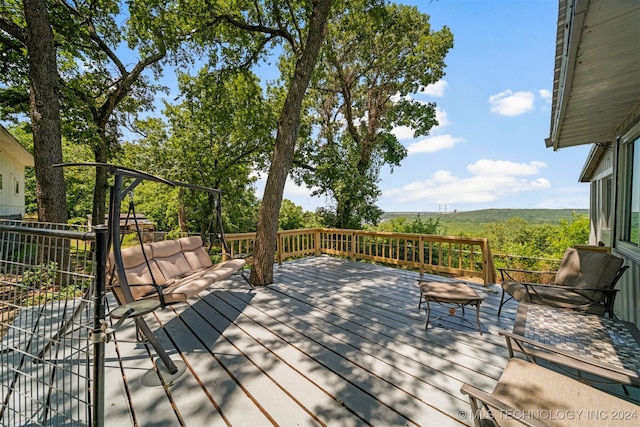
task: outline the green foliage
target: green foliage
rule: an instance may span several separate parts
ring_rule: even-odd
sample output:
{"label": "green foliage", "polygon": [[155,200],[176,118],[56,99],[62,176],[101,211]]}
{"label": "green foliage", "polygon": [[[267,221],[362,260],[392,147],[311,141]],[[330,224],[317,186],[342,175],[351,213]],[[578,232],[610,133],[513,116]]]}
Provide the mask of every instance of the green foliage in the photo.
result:
{"label": "green foliage", "polygon": [[183,233],[178,229],[173,229],[167,233],[166,238],[168,240],[175,240],[179,238],[184,237],[184,233]]}
{"label": "green foliage", "polygon": [[[185,96],[184,101],[177,105],[166,105],[167,124],[155,118],[136,123],[146,136],[135,144],[126,144],[123,148],[122,163],[167,179],[223,190],[223,217],[226,232],[254,231],[257,223],[257,201],[253,193],[254,170],[263,168],[267,160],[266,155],[271,150],[273,141],[270,132],[275,122],[270,109],[265,107],[257,77],[249,72],[226,72],[222,74],[211,72],[205,67],[197,76],[180,75],[180,87]],[[178,215],[180,204],[177,191],[156,185],[148,188],[136,190],[137,205],[139,210],[157,223],[159,229],[170,230],[179,228]],[[206,193],[195,190],[187,190],[182,197],[182,204],[187,216],[187,229],[194,231],[206,231],[214,210],[214,200]]]}
{"label": "green foliage", "polygon": [[388,212],[383,215],[383,221],[397,217],[405,217],[410,219],[420,215],[424,218],[438,218],[440,223],[441,230],[441,234],[448,235],[471,236],[479,236],[483,231],[484,226],[491,223],[501,223],[506,221],[511,218],[517,217],[524,220],[529,224],[553,224],[557,223],[564,218],[571,218],[573,212],[583,215],[588,215],[589,211],[586,209],[581,210],[565,209],[485,209],[483,210],[467,211],[459,212],[455,211],[444,214],[433,212],[412,213],[394,212]]}
{"label": "green foliage", "polygon": [[314,195],[324,195],[334,200],[333,206],[324,208],[319,212],[325,225],[341,228],[361,228],[363,222],[376,225],[383,213],[375,204],[380,194],[378,186],[380,169],[387,165],[392,168],[399,165],[406,155],[406,149],[390,131],[397,126],[410,126],[416,136],[428,134],[430,129],[437,124],[435,117],[435,105],[416,101],[408,96],[437,81],[444,75],[444,57],[453,44],[453,38],[448,28],[432,32],[428,15],[421,13],[414,7],[389,3],[371,5],[366,1],[355,1],[339,11],[330,21],[328,33],[309,93],[306,106],[308,114],[303,127],[306,143],[298,153],[297,163],[300,167],[293,173],[295,181],[316,188]]}
{"label": "green foliage", "polygon": [[292,230],[297,229],[304,228],[304,213],[302,207],[296,205],[288,199],[284,199],[281,206],[279,214],[279,229],[284,230]]}
{"label": "green foliage", "polygon": [[588,215],[580,215],[574,212],[573,212],[570,221],[564,218],[560,220],[560,224],[556,228],[557,233],[555,237],[551,242],[553,251],[556,254],[564,253],[565,249],[576,244],[588,244],[589,238],[590,223]]}
{"label": "green foliage", "polygon": [[136,233],[128,233],[123,236],[121,246],[124,247],[136,246],[139,245],[139,239]]}
{"label": "green foliage", "polygon": [[420,225],[426,217],[425,231],[433,227],[434,232],[426,231],[427,234],[438,234],[482,238],[488,238],[496,267],[506,267],[545,270],[557,268],[557,260],[561,259],[566,249],[576,244],[587,244],[589,237],[589,218],[585,211],[530,209],[490,209],[486,210],[454,213],[444,215],[436,214],[423,214],[389,213],[384,215],[388,218],[379,225],[378,230],[402,232],[424,232],[422,231],[410,231],[413,224],[418,224],[417,229],[421,229]]}
{"label": "green foliage", "polygon": [[[48,262],[40,264],[24,272],[21,278],[21,284],[24,288],[29,290],[28,295],[23,299],[22,304],[27,305],[42,304],[51,301],[71,299],[82,295],[86,290],[84,287],[82,278],[70,276],[68,284],[62,285],[57,284],[60,274],[64,274],[58,268],[59,264],[53,260]],[[77,251],[77,248],[72,249]]]}
{"label": "green foliage", "polygon": [[[161,184],[148,182],[144,182],[136,188],[134,195],[134,206],[137,214],[143,214],[156,225],[156,230],[161,230],[168,231],[178,228],[178,189]],[[124,215],[129,211],[129,199],[121,208]]]}
{"label": "green foliage", "polygon": [[429,218],[424,221],[419,213],[417,216],[411,220],[404,217],[397,217],[381,223],[377,226],[372,228],[373,230],[378,231],[424,234],[438,234],[439,224],[439,218]]}
{"label": "green foliage", "polygon": [[50,262],[46,264],[41,264],[27,271],[25,271],[22,277],[22,285],[29,288],[36,289],[48,289],[54,286],[57,273],[58,264],[55,262]]}
{"label": "green foliage", "polygon": [[[66,189],[67,210],[70,223],[77,224],[87,224],[87,215],[91,214],[95,171],[89,168],[76,168],[70,167],[64,169],[64,174]],[[63,161],[67,163],[84,162],[92,162],[92,151],[86,146],[73,143],[64,137],[62,143]],[[27,215],[37,214],[35,168],[25,168],[25,211]],[[33,138],[30,125],[23,122],[16,126],[10,127],[10,131],[26,150],[33,154]]]}

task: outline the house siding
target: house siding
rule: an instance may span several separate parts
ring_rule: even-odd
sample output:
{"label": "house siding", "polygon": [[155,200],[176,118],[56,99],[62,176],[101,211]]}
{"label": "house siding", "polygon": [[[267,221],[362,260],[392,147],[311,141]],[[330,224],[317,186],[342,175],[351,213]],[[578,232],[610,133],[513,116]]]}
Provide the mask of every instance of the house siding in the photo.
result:
{"label": "house siding", "polygon": [[0,217],[5,218],[15,218],[24,216],[25,212],[25,170],[26,166],[33,166],[33,158],[4,127],[0,126],[0,173],[1,177],[0,200]]}
{"label": "house siding", "polygon": [[[25,166],[18,163],[16,159],[0,156],[0,173],[2,176],[2,189],[0,189],[0,217],[20,215],[23,216],[25,212],[24,195],[24,180]],[[16,194],[16,185],[18,191]]]}
{"label": "house siding", "polygon": [[614,254],[622,257],[629,268],[618,283],[619,292],[614,310],[617,316],[640,326],[640,237],[637,230],[639,210],[637,197],[639,184],[634,178],[640,174],[640,163],[633,151],[640,148],[636,143],[640,134],[640,28],[637,24],[640,18],[640,2],[627,0],[593,0],[587,1],[559,0],[550,136],[545,141],[545,145],[556,150],[574,146],[591,144],[592,148],[579,182],[590,182],[591,190],[590,211],[590,243],[610,246]]}
{"label": "house siding", "polygon": [[590,199],[590,233],[589,244],[594,245],[604,244],[606,246],[612,246],[611,226],[612,228],[614,206],[613,181],[614,163],[613,146],[609,146],[606,152],[599,160],[590,179],[591,192]]}
{"label": "house siding", "polygon": [[614,313],[618,318],[640,325],[640,264],[637,259],[628,256],[615,250],[611,252],[625,259],[625,263],[629,268],[622,277],[617,287],[620,291],[618,295],[614,309]]}

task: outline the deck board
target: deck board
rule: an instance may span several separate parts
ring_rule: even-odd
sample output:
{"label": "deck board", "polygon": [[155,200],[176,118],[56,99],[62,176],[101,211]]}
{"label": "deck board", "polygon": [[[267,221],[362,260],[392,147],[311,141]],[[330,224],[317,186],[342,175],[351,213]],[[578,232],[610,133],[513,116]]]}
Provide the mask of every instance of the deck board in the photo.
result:
{"label": "deck board", "polygon": [[[418,309],[418,273],[323,256],[286,262],[274,270],[274,284],[251,291],[240,276],[234,276],[185,303],[149,314],[145,318],[173,359],[186,363],[187,371],[167,387],[144,385],[142,377],[152,370],[156,354],[140,343],[112,342],[107,345],[108,382],[105,425],[121,427],[127,425],[229,425],[233,426],[292,425],[325,425],[348,426],[379,425],[428,425],[451,426],[468,425],[469,405],[459,391],[462,382],[468,382],[485,389],[493,388],[506,363],[507,351],[498,330],[512,330],[516,304],[508,303],[500,319],[496,314],[500,295],[492,288],[475,287],[486,299],[481,305],[482,337],[475,328],[445,318],[425,330],[425,312]],[[135,337],[135,326],[128,324],[116,334],[119,339]],[[434,315],[444,314],[446,309],[433,306]],[[130,391],[132,408],[127,407],[126,388]],[[470,308],[465,315],[473,320],[476,312]]]}
{"label": "deck board", "polygon": [[[358,350],[344,340],[339,339],[329,332],[320,330],[308,323],[295,320],[291,323],[271,326],[289,341],[306,342],[302,349],[324,367],[330,368],[344,379],[347,379],[359,388],[378,400],[378,405],[386,406],[391,412],[397,411],[392,403],[398,400],[406,399],[404,384],[406,379],[401,371],[396,369],[384,369],[389,367],[381,363],[379,359],[373,358],[369,352]],[[261,309],[259,313],[250,311],[247,315],[251,317],[259,324],[263,320],[276,319],[282,317],[283,313],[279,311]],[[397,424],[400,420],[394,414],[391,418],[385,419],[385,422]],[[356,360],[349,356],[355,352],[361,356]],[[337,396],[341,401],[346,403],[346,396]],[[377,390],[385,391],[383,395],[378,395]],[[409,419],[407,414],[403,412],[403,416]]]}

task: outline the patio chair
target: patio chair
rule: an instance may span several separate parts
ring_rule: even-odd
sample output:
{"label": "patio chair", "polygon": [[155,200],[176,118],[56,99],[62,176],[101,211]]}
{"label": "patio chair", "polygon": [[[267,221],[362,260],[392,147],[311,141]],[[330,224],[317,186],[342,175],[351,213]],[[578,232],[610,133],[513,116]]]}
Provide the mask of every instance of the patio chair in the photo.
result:
{"label": "patio chair", "polygon": [[528,361],[517,358],[510,358],[497,384],[490,394],[465,382],[461,388],[461,393],[468,395],[471,409],[471,416],[476,427],[488,425],[501,426],[523,425],[528,426],[569,425],[591,426],[610,425],[631,425],[636,421],[638,408],[636,404],[604,392],[582,382]]}
{"label": "patio chair", "polygon": [[[607,315],[613,318],[613,307],[618,289],[614,289],[616,284],[628,267],[623,265],[624,259],[607,253],[573,248],[568,248],[565,253],[558,271],[535,271],[504,268],[500,268],[502,293],[498,313],[499,317],[504,304],[511,299],[537,304],[570,309],[600,315]],[[517,274],[541,277],[543,275],[554,275],[553,284],[545,284],[516,280]]]}

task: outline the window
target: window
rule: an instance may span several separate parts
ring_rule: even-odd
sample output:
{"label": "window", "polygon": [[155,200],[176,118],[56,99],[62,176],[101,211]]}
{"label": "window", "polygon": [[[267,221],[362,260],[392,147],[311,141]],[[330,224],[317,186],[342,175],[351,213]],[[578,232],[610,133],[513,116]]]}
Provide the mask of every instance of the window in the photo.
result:
{"label": "window", "polygon": [[611,235],[613,203],[613,177],[609,175],[591,182],[591,194],[590,198],[591,202],[590,206],[592,226],[590,241],[593,244],[599,244],[603,243],[606,247],[612,245]]}
{"label": "window", "polygon": [[640,248],[640,136],[636,131],[635,136],[626,141],[623,141],[622,150],[622,186],[623,190],[622,193],[621,240],[630,244],[636,248]]}
{"label": "window", "polygon": [[4,175],[0,174],[0,190],[2,190],[3,184],[2,185],[3,181],[3,176]]}

